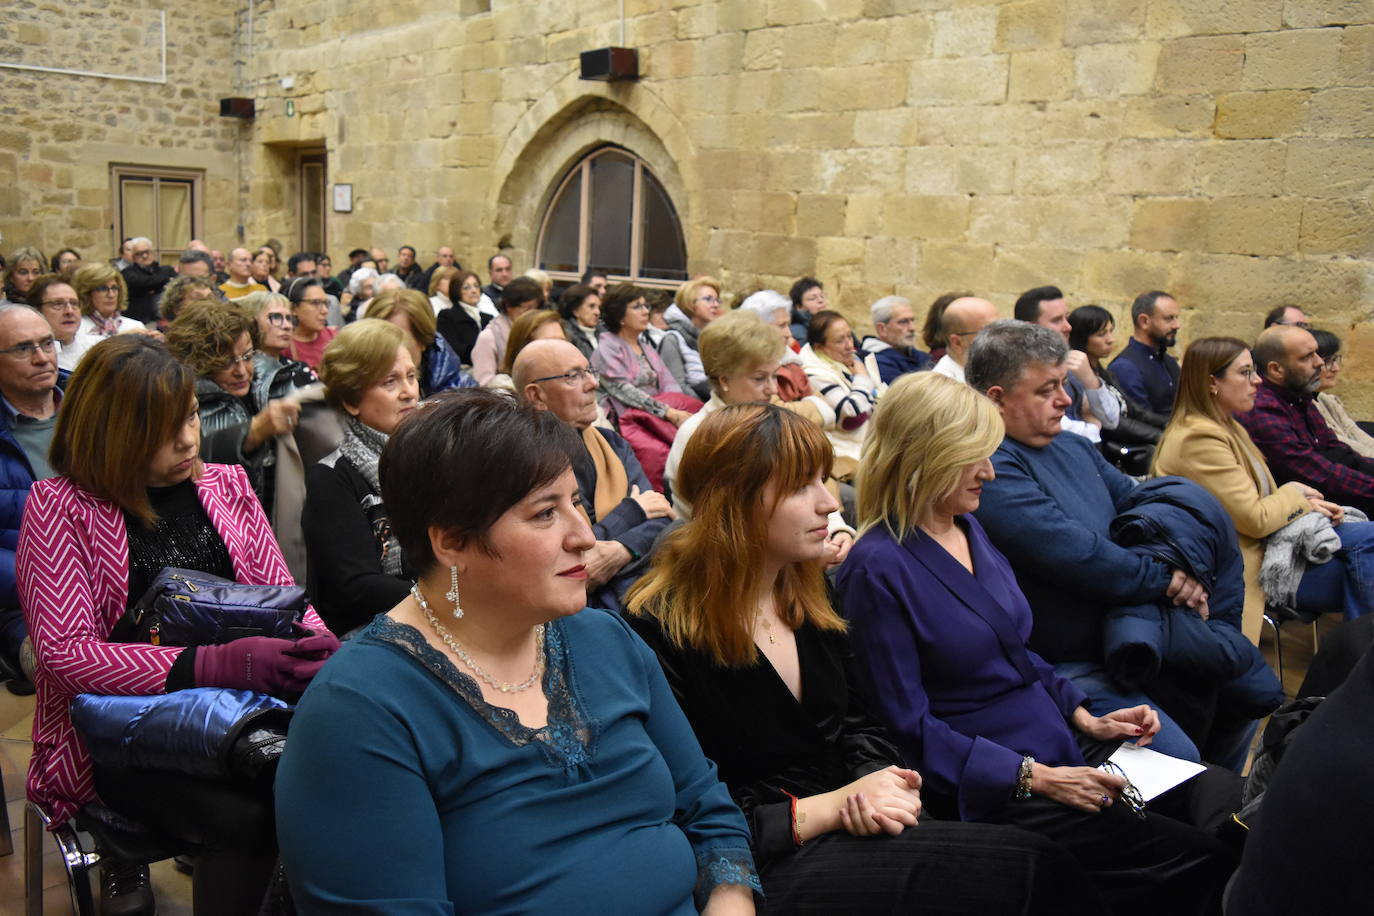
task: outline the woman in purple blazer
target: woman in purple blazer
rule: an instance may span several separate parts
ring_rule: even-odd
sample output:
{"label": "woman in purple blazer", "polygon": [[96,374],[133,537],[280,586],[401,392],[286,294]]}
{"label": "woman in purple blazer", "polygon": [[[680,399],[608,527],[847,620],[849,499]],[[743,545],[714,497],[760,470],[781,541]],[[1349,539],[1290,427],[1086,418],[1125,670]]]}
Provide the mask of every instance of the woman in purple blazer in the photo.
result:
{"label": "woman in purple blazer", "polygon": [[836,579],[842,606],[852,628],[853,645],[877,707],[891,727],[908,763],[923,774],[928,809],[960,820],[1010,823],[1054,838],[1082,861],[1115,912],[1219,912],[1220,892],[1236,862],[1217,841],[1202,830],[1153,811],[1137,811],[1121,797],[1126,780],[1097,768],[1123,738],[1147,745],[1159,726],[1157,713],[1145,705],[1093,717],[1083,705],[1084,694],[1027,647],[1032,614],[1008,564],[970,514],[978,506],[982,482],[994,477],[989,457],[1003,438],[1003,422],[993,402],[966,386],[934,373],[915,373],[898,380],[879,405],[858,475],[858,509],[863,533]]}

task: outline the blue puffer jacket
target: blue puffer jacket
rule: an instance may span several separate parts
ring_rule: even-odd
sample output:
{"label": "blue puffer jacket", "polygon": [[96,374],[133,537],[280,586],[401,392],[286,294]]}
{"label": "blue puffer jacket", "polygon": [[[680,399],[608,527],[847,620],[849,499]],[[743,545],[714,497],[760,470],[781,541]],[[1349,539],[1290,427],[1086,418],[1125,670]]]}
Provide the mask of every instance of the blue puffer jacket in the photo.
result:
{"label": "blue puffer jacket", "polygon": [[1215,498],[1194,482],[1177,476],[1150,480],[1136,488],[1110,527],[1111,538],[1119,545],[1189,573],[1209,591],[1209,617],[1206,621],[1190,610],[1162,602],[1114,608],[1104,619],[1104,654],[1106,671],[1123,686],[1135,688],[1152,681],[1164,663],[1220,682],[1228,701],[1259,716],[1272,711],[1284,701],[1282,686],[1257,649],[1240,631],[1244,594],[1243,565],[1232,520]]}
{"label": "blue puffer jacket", "polygon": [[434,342],[422,355],[422,363],[420,375],[421,397],[427,397],[445,390],[477,387],[477,383],[473,377],[463,369],[458,355],[442,336],[436,335]]}
{"label": "blue puffer jacket", "polygon": [[[7,411],[0,407],[0,608],[19,608],[15,571],[15,555],[21,521],[29,490],[35,479],[32,466],[22,448],[13,437],[11,420]],[[58,391],[64,390],[70,373],[60,369],[57,386]]]}

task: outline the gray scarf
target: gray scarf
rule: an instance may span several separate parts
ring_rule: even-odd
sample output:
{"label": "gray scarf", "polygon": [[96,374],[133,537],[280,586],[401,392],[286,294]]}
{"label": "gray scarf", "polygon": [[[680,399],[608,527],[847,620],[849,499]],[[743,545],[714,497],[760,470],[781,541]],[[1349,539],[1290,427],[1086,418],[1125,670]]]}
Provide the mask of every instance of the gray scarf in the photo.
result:
{"label": "gray scarf", "polygon": [[[345,434],[339,446],[340,453],[356,468],[366,481],[372,494],[362,503],[377,536],[383,572],[397,576],[403,576],[403,566],[401,548],[392,531],[381,503],[378,467],[381,454],[390,437],[373,429],[350,415],[345,422]],[[383,513],[374,518],[373,507],[382,507]]]}
{"label": "gray scarf", "polygon": [[[1340,539],[1329,519],[1316,512],[1309,512],[1269,535],[1265,541],[1264,554],[1259,577],[1261,587],[1269,603],[1292,608],[1301,579],[1309,564],[1319,565],[1328,562],[1341,547]],[[1344,507],[1345,521],[1358,522],[1368,521],[1364,513],[1351,507]]]}

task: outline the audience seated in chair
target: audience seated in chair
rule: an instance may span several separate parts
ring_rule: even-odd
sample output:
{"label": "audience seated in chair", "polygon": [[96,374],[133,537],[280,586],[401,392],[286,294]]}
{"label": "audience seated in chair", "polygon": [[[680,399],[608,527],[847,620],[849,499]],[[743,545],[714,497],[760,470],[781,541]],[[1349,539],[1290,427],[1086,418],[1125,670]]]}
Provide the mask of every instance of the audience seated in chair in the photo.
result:
{"label": "audience seated in chair", "polygon": [[[1206,831],[1155,812],[1187,813],[1196,803],[1187,786],[1157,800],[1143,813],[1134,809],[1124,777],[1096,768],[1126,739],[1147,746],[1160,730],[1160,717],[1147,703],[1093,714],[1084,692],[1028,647],[1033,613],[1008,564],[970,513],[980,508],[981,492],[997,476],[990,456],[1003,443],[1003,424],[997,408],[977,391],[932,373],[900,379],[879,406],[859,474],[861,537],[835,582],[871,694],[907,760],[923,773],[928,801],[942,817],[1013,824],[1062,843],[1095,878],[1113,913],[1214,912],[1234,861]],[[1240,779],[1216,769],[1205,786],[1219,788],[1219,797],[1206,799],[1213,822],[1224,820],[1239,803]],[[969,377],[980,378],[976,344]]]}
{"label": "audience seated in chair", "polygon": [[677,700],[751,826],[752,842],[770,912],[893,913],[934,911],[989,914],[1094,912],[1101,909],[1090,887],[1059,848],[1030,834],[1002,827],[931,820],[922,816],[922,775],[908,768],[888,734],[860,699],[845,624],[829,605],[822,569],[826,554],[826,518],[839,507],[825,484],[833,451],[817,426],[776,406],[757,403],[723,407],[700,424],[682,459],[681,488],[695,510],[691,519],[665,536],[646,575],[630,594],[631,624],[656,652]]}
{"label": "audience seated in chair", "polygon": [[729,912],[750,913],[757,881],[746,824],[697,743],[651,652],[616,614],[586,608],[585,554],[596,540],[578,504],[580,492],[572,465],[586,446],[563,420],[500,393],[470,390],[441,394],[400,423],[382,457],[379,479],[393,530],[418,579],[409,597],[375,618],[319,676],[298,707],[277,777],[277,819],[282,858],[300,911],[551,912],[571,908],[601,913],[693,913],[710,904]]}
{"label": "audience seated in chair", "polygon": [[1315,396],[1322,383],[1323,362],[1311,332],[1296,325],[1276,325],[1263,330],[1253,348],[1254,365],[1261,378],[1253,410],[1239,418],[1279,482],[1299,481],[1320,491],[1329,501],[1354,507],[1374,517],[1374,459],[1365,458],[1341,441],[1326,423],[1316,405]]}
{"label": "audience seated in chair", "polygon": [[1064,390],[1066,343],[1058,332],[1022,322],[1002,321],[985,328],[972,345],[967,366],[968,384],[994,401],[1002,416],[1007,433],[991,459],[997,476],[985,482],[976,516],[992,542],[1008,559],[1033,611],[1034,625],[1028,645],[1088,696],[1087,710],[1098,716],[1118,708],[1153,704],[1160,712],[1161,729],[1154,746],[1172,756],[1199,761],[1199,744],[1208,744],[1209,759],[1230,765],[1243,760],[1252,722],[1229,722],[1225,733],[1187,735],[1171,715],[1163,692],[1172,686],[1190,704],[1203,705],[1202,722],[1210,721],[1212,705],[1195,683],[1179,687],[1162,678],[1145,691],[1124,689],[1113,683],[1104,669],[1103,620],[1111,607],[1168,601],[1180,606],[1176,613],[1206,613],[1208,593],[1195,578],[1158,560],[1116,545],[1107,534],[1110,523],[1128,502],[1136,483],[1108,464],[1094,445],[1082,436],[1060,436],[1062,415],[1070,399]]}
{"label": "audience seated in chair", "polygon": [[[1154,470],[1161,474],[1175,474],[1193,479],[1213,494],[1234,520],[1245,560],[1246,592],[1244,631],[1252,641],[1258,643],[1266,602],[1292,608],[1307,618],[1329,611],[1343,611],[1349,618],[1374,610],[1374,596],[1367,584],[1374,580],[1374,523],[1344,520],[1344,509],[1307,484],[1293,480],[1278,486],[1264,459],[1237,418],[1242,418],[1254,408],[1258,381],[1250,349],[1239,339],[1212,337],[1193,341],[1186,351],[1175,410],[1155,457]],[[1288,556],[1270,558],[1270,564],[1280,564],[1287,575],[1270,586],[1282,585],[1281,593],[1265,593],[1260,570],[1266,559],[1267,543]],[[1301,560],[1303,541],[1311,543],[1334,528],[1335,539],[1326,563]],[[1300,537],[1295,532],[1299,525],[1309,531]]]}
{"label": "audience seated in chair", "polygon": [[[54,436],[50,462],[60,476],[34,484],[20,533],[16,567],[20,597],[36,654],[37,707],[27,793],[59,824],[96,800],[131,819],[200,847],[193,897],[197,914],[238,914],[255,911],[274,863],[271,796],[167,772],[93,768],[67,711],[77,693],[147,695],[193,687],[229,687],[291,698],[300,693],[338,643],[309,608],[303,622],[315,635],[296,640],[250,637],[223,644],[183,648],[120,641],[116,626],[164,566],[189,568],[250,584],[293,584],[257,497],[241,467],[200,462],[200,427],[193,370],[175,360],[161,344],[140,335],[122,335],[92,347],[68,383]],[[146,868],[108,861],[102,870],[105,895],[122,897],[123,912],[152,912]]]}
{"label": "audience seated in chair", "polygon": [[384,447],[401,420],[418,406],[419,388],[415,365],[405,333],[389,322],[368,318],[347,325],[326,350],[320,368],[329,402],[346,416],[344,437],[338,448],[307,470],[302,527],[309,558],[309,591],[320,615],[335,633],[346,634],[369,623],[374,615],[404,599],[412,577],[382,501],[377,467]]}
{"label": "audience seated in chair", "polygon": [[597,418],[597,379],[585,356],[572,344],[563,340],[538,340],[530,342],[516,358],[513,374],[517,395],[537,409],[548,411],[577,431],[583,446],[572,462],[581,497],[580,509],[586,514],[597,541],[584,553],[589,606],[620,610],[625,590],[640,575],[658,537],[677,514],[662,494],[654,490],[628,443],[614,431],[593,425]]}

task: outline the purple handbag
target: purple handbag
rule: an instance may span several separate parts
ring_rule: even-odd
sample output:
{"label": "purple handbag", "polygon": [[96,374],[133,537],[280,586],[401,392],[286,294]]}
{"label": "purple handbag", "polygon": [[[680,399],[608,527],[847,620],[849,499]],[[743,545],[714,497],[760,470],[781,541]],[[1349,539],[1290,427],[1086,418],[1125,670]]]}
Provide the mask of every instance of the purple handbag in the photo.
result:
{"label": "purple handbag", "polygon": [[163,569],[140,599],[128,612],[129,636],[125,641],[171,646],[191,646],[220,644],[248,636],[262,636],[293,639],[300,634],[293,631],[293,624],[302,618],[306,605],[306,591],[299,586],[247,585],[199,571],[169,567]]}

